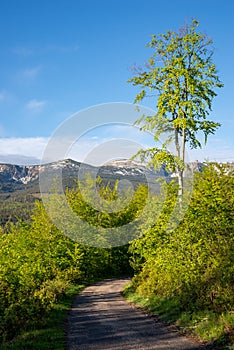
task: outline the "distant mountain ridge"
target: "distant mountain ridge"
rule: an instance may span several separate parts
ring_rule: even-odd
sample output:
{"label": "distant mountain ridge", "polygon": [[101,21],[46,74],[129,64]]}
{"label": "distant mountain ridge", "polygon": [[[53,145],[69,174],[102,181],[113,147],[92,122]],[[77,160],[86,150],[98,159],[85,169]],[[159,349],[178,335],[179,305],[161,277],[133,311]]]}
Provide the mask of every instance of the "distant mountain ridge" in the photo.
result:
{"label": "distant mountain ridge", "polygon": [[[143,183],[147,184],[150,191],[157,192],[160,188],[160,183],[155,180],[163,177],[168,181],[175,177],[175,174],[169,174],[164,167],[157,171],[147,168],[143,165],[137,162],[124,159],[112,161],[99,167],[96,167],[69,159],[66,159],[46,164],[38,165],[20,165],[0,163],[0,224],[4,225],[9,221],[17,222],[19,218],[23,220],[28,220],[34,207],[34,201],[41,198],[41,192],[45,193],[54,188],[54,179],[59,176],[62,176],[62,183],[63,189],[68,188],[76,187],[76,181],[73,179],[83,179],[85,175],[89,173],[94,178],[100,176],[104,183],[112,183],[119,179],[119,190],[126,189],[130,184],[134,188]],[[196,162],[191,165],[195,171],[201,171],[204,164]],[[46,184],[42,189],[39,183],[39,179],[43,181],[43,176]]]}
{"label": "distant mountain ridge", "polygon": [[38,165],[30,165],[28,166],[8,164],[0,164],[0,182],[9,182],[26,184],[29,182],[34,181],[38,179],[40,166]]}
{"label": "distant mountain ridge", "polygon": [[[169,178],[174,176],[166,171],[164,167],[155,172],[154,170],[149,168],[138,162],[127,159],[120,159],[109,162],[99,167],[97,167],[69,159],[62,160],[40,165],[24,165],[4,164],[0,164],[0,194],[6,192],[13,192],[18,190],[25,189],[35,186],[39,187],[39,175],[44,173],[48,176],[52,178],[56,176],[57,173],[62,174],[63,179],[71,179],[78,178],[78,174],[83,173],[83,174],[88,173],[94,174],[94,176],[101,176],[103,179],[108,180],[125,179],[137,183],[155,183],[155,179],[161,177]],[[205,164],[198,162],[193,162],[193,168],[199,172]]]}
{"label": "distant mountain ridge", "polygon": [[0,193],[5,192],[13,192],[22,189],[26,189],[39,184],[39,173],[41,174],[46,173],[46,176],[54,177],[61,171],[63,179],[70,178],[78,178],[79,172],[86,173],[90,173],[103,178],[107,180],[126,179],[130,181],[141,182],[154,181],[155,176],[168,176],[168,173],[163,168],[156,173],[151,169],[149,169],[142,165],[136,162],[128,160],[116,160],[101,166],[102,167],[96,167],[83,163],[78,162],[71,159],[66,159],[46,164],[38,165],[24,165],[4,164],[0,164]]}

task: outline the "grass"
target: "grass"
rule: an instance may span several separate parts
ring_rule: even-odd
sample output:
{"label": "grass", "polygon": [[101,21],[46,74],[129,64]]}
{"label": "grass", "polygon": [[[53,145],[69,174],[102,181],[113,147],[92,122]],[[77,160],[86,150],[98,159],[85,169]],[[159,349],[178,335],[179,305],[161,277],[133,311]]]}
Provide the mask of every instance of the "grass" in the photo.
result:
{"label": "grass", "polygon": [[186,334],[192,335],[198,340],[208,345],[207,349],[225,349],[234,350],[234,312],[227,312],[220,314],[205,310],[189,311],[182,310],[177,300],[170,298],[159,298],[155,295],[147,298],[138,294],[130,283],[125,288],[123,293],[125,298],[130,302],[150,312],[151,314],[158,315],[162,321],[172,323],[177,326],[179,330]]}
{"label": "grass", "polygon": [[65,334],[64,330],[65,326],[64,321],[65,321],[67,312],[71,306],[74,296],[82,290],[84,286],[69,285],[65,293],[58,301],[54,306],[54,308],[44,317],[36,322],[32,322],[27,325],[20,333],[11,341],[1,344],[0,347],[1,350],[28,350],[26,349],[35,350],[64,350],[65,346]]}

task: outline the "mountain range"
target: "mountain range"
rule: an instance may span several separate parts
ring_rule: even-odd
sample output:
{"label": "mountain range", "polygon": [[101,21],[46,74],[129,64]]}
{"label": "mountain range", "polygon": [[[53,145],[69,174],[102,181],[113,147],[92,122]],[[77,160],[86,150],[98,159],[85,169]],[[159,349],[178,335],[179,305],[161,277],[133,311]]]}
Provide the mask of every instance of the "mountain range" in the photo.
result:
{"label": "mountain range", "polygon": [[136,184],[140,183],[155,182],[155,178],[162,177],[168,177],[170,176],[162,166],[162,169],[156,172],[152,169],[148,169],[143,165],[133,161],[127,160],[115,160],[99,167],[94,167],[94,166],[78,162],[71,159],[67,159],[59,161],[40,165],[24,165],[4,164],[0,164],[0,194],[12,193],[23,190],[37,192],[39,191],[39,174],[43,177],[43,173],[52,179],[61,174],[64,185],[69,186],[74,179],[78,179],[79,177],[89,173],[95,177],[100,176],[105,181],[126,180]]}
{"label": "mountain range", "polygon": [[[27,220],[30,216],[34,207],[35,200],[41,198],[41,183],[44,182],[43,191],[50,191],[54,184],[54,179],[60,177],[62,181],[63,188],[71,188],[77,185],[76,179],[82,179],[89,174],[94,178],[101,177],[104,184],[112,184],[119,179],[119,190],[129,187],[129,183],[134,188],[143,183],[147,184],[150,191],[158,191],[160,185],[156,180],[163,177],[168,181],[175,176],[166,171],[164,167],[156,171],[137,162],[124,159],[117,160],[110,162],[98,167],[78,162],[71,159],[66,159],[46,164],[36,165],[21,165],[0,163],[0,224],[4,225],[11,221],[16,222],[18,219]],[[193,165],[195,170],[201,171],[203,163],[197,163]]]}

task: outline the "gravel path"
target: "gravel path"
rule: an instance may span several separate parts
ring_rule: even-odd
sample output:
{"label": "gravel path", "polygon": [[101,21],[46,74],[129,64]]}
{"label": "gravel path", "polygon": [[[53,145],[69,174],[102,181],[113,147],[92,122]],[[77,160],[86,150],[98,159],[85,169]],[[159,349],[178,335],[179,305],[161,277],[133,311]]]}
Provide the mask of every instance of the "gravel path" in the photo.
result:
{"label": "gravel path", "polygon": [[99,282],[84,289],[84,291],[75,298],[73,306],[70,311],[67,320],[67,350],[155,350],[197,350],[202,348],[189,339],[179,334],[174,327],[168,326],[152,317],[149,316],[140,310],[132,306],[123,299],[120,292],[129,279],[112,279]]}

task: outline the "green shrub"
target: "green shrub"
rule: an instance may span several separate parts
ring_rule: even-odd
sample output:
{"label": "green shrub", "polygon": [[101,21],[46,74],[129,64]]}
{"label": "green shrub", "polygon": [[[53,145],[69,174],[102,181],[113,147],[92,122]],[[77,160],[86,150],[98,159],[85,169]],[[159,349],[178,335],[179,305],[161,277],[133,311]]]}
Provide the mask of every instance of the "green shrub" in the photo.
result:
{"label": "green shrub", "polygon": [[155,294],[161,297],[176,298],[184,309],[208,309],[220,313],[232,310],[234,303],[234,213],[234,182],[233,169],[213,164],[206,167],[201,174],[197,174],[191,201],[184,218],[178,227],[173,230],[168,230],[166,222],[170,211],[168,205],[162,215],[156,220],[154,227],[146,231],[143,230],[141,238],[133,242],[130,249],[137,261],[133,263],[136,273],[134,280],[136,287],[141,295],[149,296]]}
{"label": "green shrub", "polygon": [[[0,234],[0,341],[7,341],[15,337],[28,323],[40,321],[52,310],[59,299],[66,291],[69,283],[84,284],[99,278],[116,276],[130,271],[128,260],[128,246],[105,249],[85,246],[77,242],[71,240],[58,230],[51,222],[42,203],[37,201],[30,223],[21,222],[16,224],[10,224],[6,233],[1,229]],[[69,199],[77,210],[84,212],[86,204],[73,196],[73,191],[67,193]],[[111,195],[110,189],[107,194]]]}

